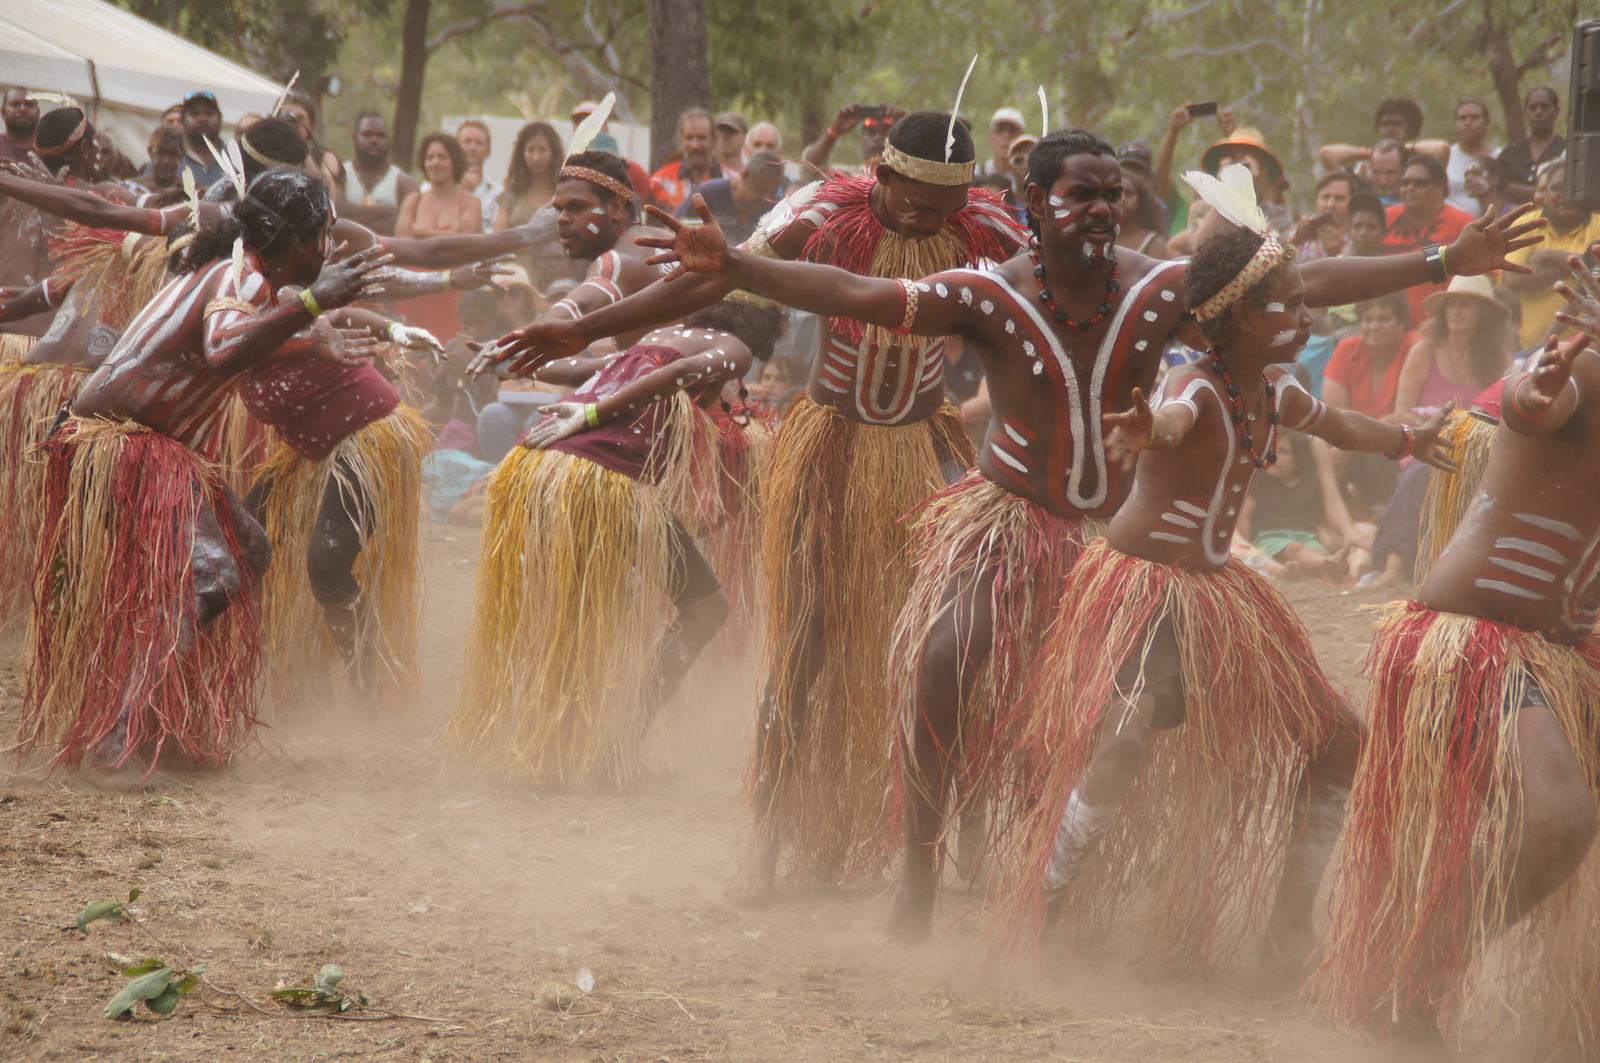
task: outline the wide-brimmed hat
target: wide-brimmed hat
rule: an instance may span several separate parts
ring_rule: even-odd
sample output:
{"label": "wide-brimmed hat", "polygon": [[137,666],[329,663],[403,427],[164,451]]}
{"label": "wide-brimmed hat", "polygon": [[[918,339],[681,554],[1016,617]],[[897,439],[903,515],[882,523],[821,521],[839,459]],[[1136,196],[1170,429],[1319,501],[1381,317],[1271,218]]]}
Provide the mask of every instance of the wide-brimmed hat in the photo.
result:
{"label": "wide-brimmed hat", "polygon": [[1275,186],[1284,179],[1284,168],[1277,156],[1268,148],[1260,131],[1251,127],[1240,127],[1229,137],[1216,142],[1207,149],[1202,158],[1202,168],[1214,176],[1218,173],[1223,155],[1229,153],[1230,149],[1244,148],[1257,157],[1268,169],[1268,181]]}
{"label": "wide-brimmed hat", "polygon": [[525,267],[518,263],[500,264],[493,278],[493,283],[501,289],[509,290],[519,288],[524,288],[530,291],[536,290]]}
{"label": "wide-brimmed hat", "polygon": [[1492,282],[1485,276],[1454,276],[1445,291],[1430,294],[1422,301],[1422,310],[1426,316],[1438,316],[1443,313],[1444,304],[1449,298],[1458,297],[1474,300],[1504,317],[1509,317],[1510,310],[1494,295]]}

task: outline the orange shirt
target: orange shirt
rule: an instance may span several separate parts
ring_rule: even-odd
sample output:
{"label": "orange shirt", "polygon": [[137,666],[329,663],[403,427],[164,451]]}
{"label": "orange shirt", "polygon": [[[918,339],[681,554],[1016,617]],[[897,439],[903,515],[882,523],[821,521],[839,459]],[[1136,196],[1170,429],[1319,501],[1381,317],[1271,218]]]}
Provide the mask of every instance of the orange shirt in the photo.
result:
{"label": "orange shirt", "polygon": [[1341,384],[1350,393],[1350,409],[1380,420],[1394,413],[1398,381],[1402,367],[1410,350],[1420,338],[1417,332],[1407,330],[1397,352],[1380,378],[1374,377],[1372,351],[1363,337],[1358,334],[1347,337],[1339,342],[1324,371],[1324,378]]}

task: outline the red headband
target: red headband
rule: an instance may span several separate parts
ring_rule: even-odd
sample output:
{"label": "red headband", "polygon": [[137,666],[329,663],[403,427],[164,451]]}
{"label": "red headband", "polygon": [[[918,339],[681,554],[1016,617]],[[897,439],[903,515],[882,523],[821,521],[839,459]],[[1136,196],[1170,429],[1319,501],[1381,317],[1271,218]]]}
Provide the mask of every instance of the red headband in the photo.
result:
{"label": "red headband", "polygon": [[584,181],[605,189],[629,202],[637,202],[637,196],[630,187],[599,171],[588,167],[567,165],[560,170],[559,177],[563,179],[575,179]]}

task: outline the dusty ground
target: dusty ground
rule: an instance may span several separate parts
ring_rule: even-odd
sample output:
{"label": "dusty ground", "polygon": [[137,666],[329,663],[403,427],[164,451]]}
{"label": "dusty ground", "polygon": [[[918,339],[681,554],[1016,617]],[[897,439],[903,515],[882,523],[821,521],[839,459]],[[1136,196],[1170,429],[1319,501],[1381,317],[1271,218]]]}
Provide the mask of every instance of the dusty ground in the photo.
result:
{"label": "dusty ground", "polygon": [[[1376,1059],[1373,1047],[1324,1025],[1291,994],[1248,967],[1205,983],[1139,981],[1109,959],[1059,958],[1042,972],[1004,977],[979,965],[964,892],[946,894],[934,943],[906,952],[882,943],[889,882],[850,891],[790,892],[763,910],[736,909],[724,901],[744,819],[736,795],[749,706],[711,702],[678,728],[674,762],[630,792],[575,797],[499,789],[445,767],[431,739],[448,702],[451,666],[466,625],[476,544],[474,533],[439,527],[433,536],[426,717],[400,724],[355,712],[286,712],[270,734],[277,749],[163,795],[111,795],[5,760],[0,789],[0,1059],[495,1060],[776,1060],[1351,1061]],[[100,1008],[126,980],[109,968],[107,953],[207,965],[209,981],[166,1019],[104,1020]],[[1369,599],[1290,585],[1334,679],[1351,689],[1370,626]],[[358,1022],[293,1016],[267,998],[277,983],[303,984],[331,961],[379,1007],[422,1019],[357,1012]],[[85,904],[138,886],[137,924],[100,921],[82,935],[71,924]],[[15,733],[20,644],[0,646],[0,733]],[[540,1003],[552,982],[573,983],[586,968],[595,982],[563,1011]]]}

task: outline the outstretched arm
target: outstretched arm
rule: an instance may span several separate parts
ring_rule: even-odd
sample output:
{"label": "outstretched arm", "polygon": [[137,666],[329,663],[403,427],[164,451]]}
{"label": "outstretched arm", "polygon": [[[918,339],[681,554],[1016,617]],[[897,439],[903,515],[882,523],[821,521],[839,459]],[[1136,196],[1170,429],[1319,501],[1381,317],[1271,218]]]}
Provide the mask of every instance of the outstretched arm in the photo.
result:
{"label": "outstretched arm", "polygon": [[66,294],[71,290],[75,281],[62,281],[49,277],[28,288],[0,288],[0,322],[15,321],[59,307]]}
{"label": "outstretched arm", "polygon": [[1281,399],[1280,420],[1285,427],[1312,435],[1342,450],[1378,453],[1394,457],[1415,456],[1417,460],[1447,472],[1456,472],[1456,464],[1438,444],[1439,436],[1454,407],[1449,405],[1414,429],[1371,418],[1355,411],[1328,406],[1297,386],[1284,388]]}
{"label": "outstretched arm", "polygon": [[[157,210],[116,203],[90,192],[68,186],[35,181],[0,170],[0,193],[44,212],[88,227],[110,229],[153,235],[164,234],[187,219],[190,209],[186,203]],[[217,205],[201,203],[202,216],[212,216],[220,210]]]}
{"label": "outstretched arm", "polygon": [[1126,472],[1133,468],[1138,454],[1145,449],[1171,453],[1179,448],[1197,421],[1199,411],[1194,398],[1185,397],[1166,402],[1153,411],[1140,388],[1133,388],[1132,405],[1127,411],[1102,414],[1102,424],[1107,458]]}
{"label": "outstretched arm", "polygon": [[[1433,281],[1423,251],[1380,257],[1347,257],[1320,259],[1300,266],[1307,306],[1323,307],[1361,301]],[[1540,222],[1522,220],[1532,205],[1526,205],[1497,218],[1491,209],[1465,228],[1455,242],[1444,249],[1444,264],[1449,275],[1471,276],[1498,270],[1516,273],[1529,273],[1528,267],[1507,261],[1506,254],[1539,242],[1539,238],[1531,235]]]}

